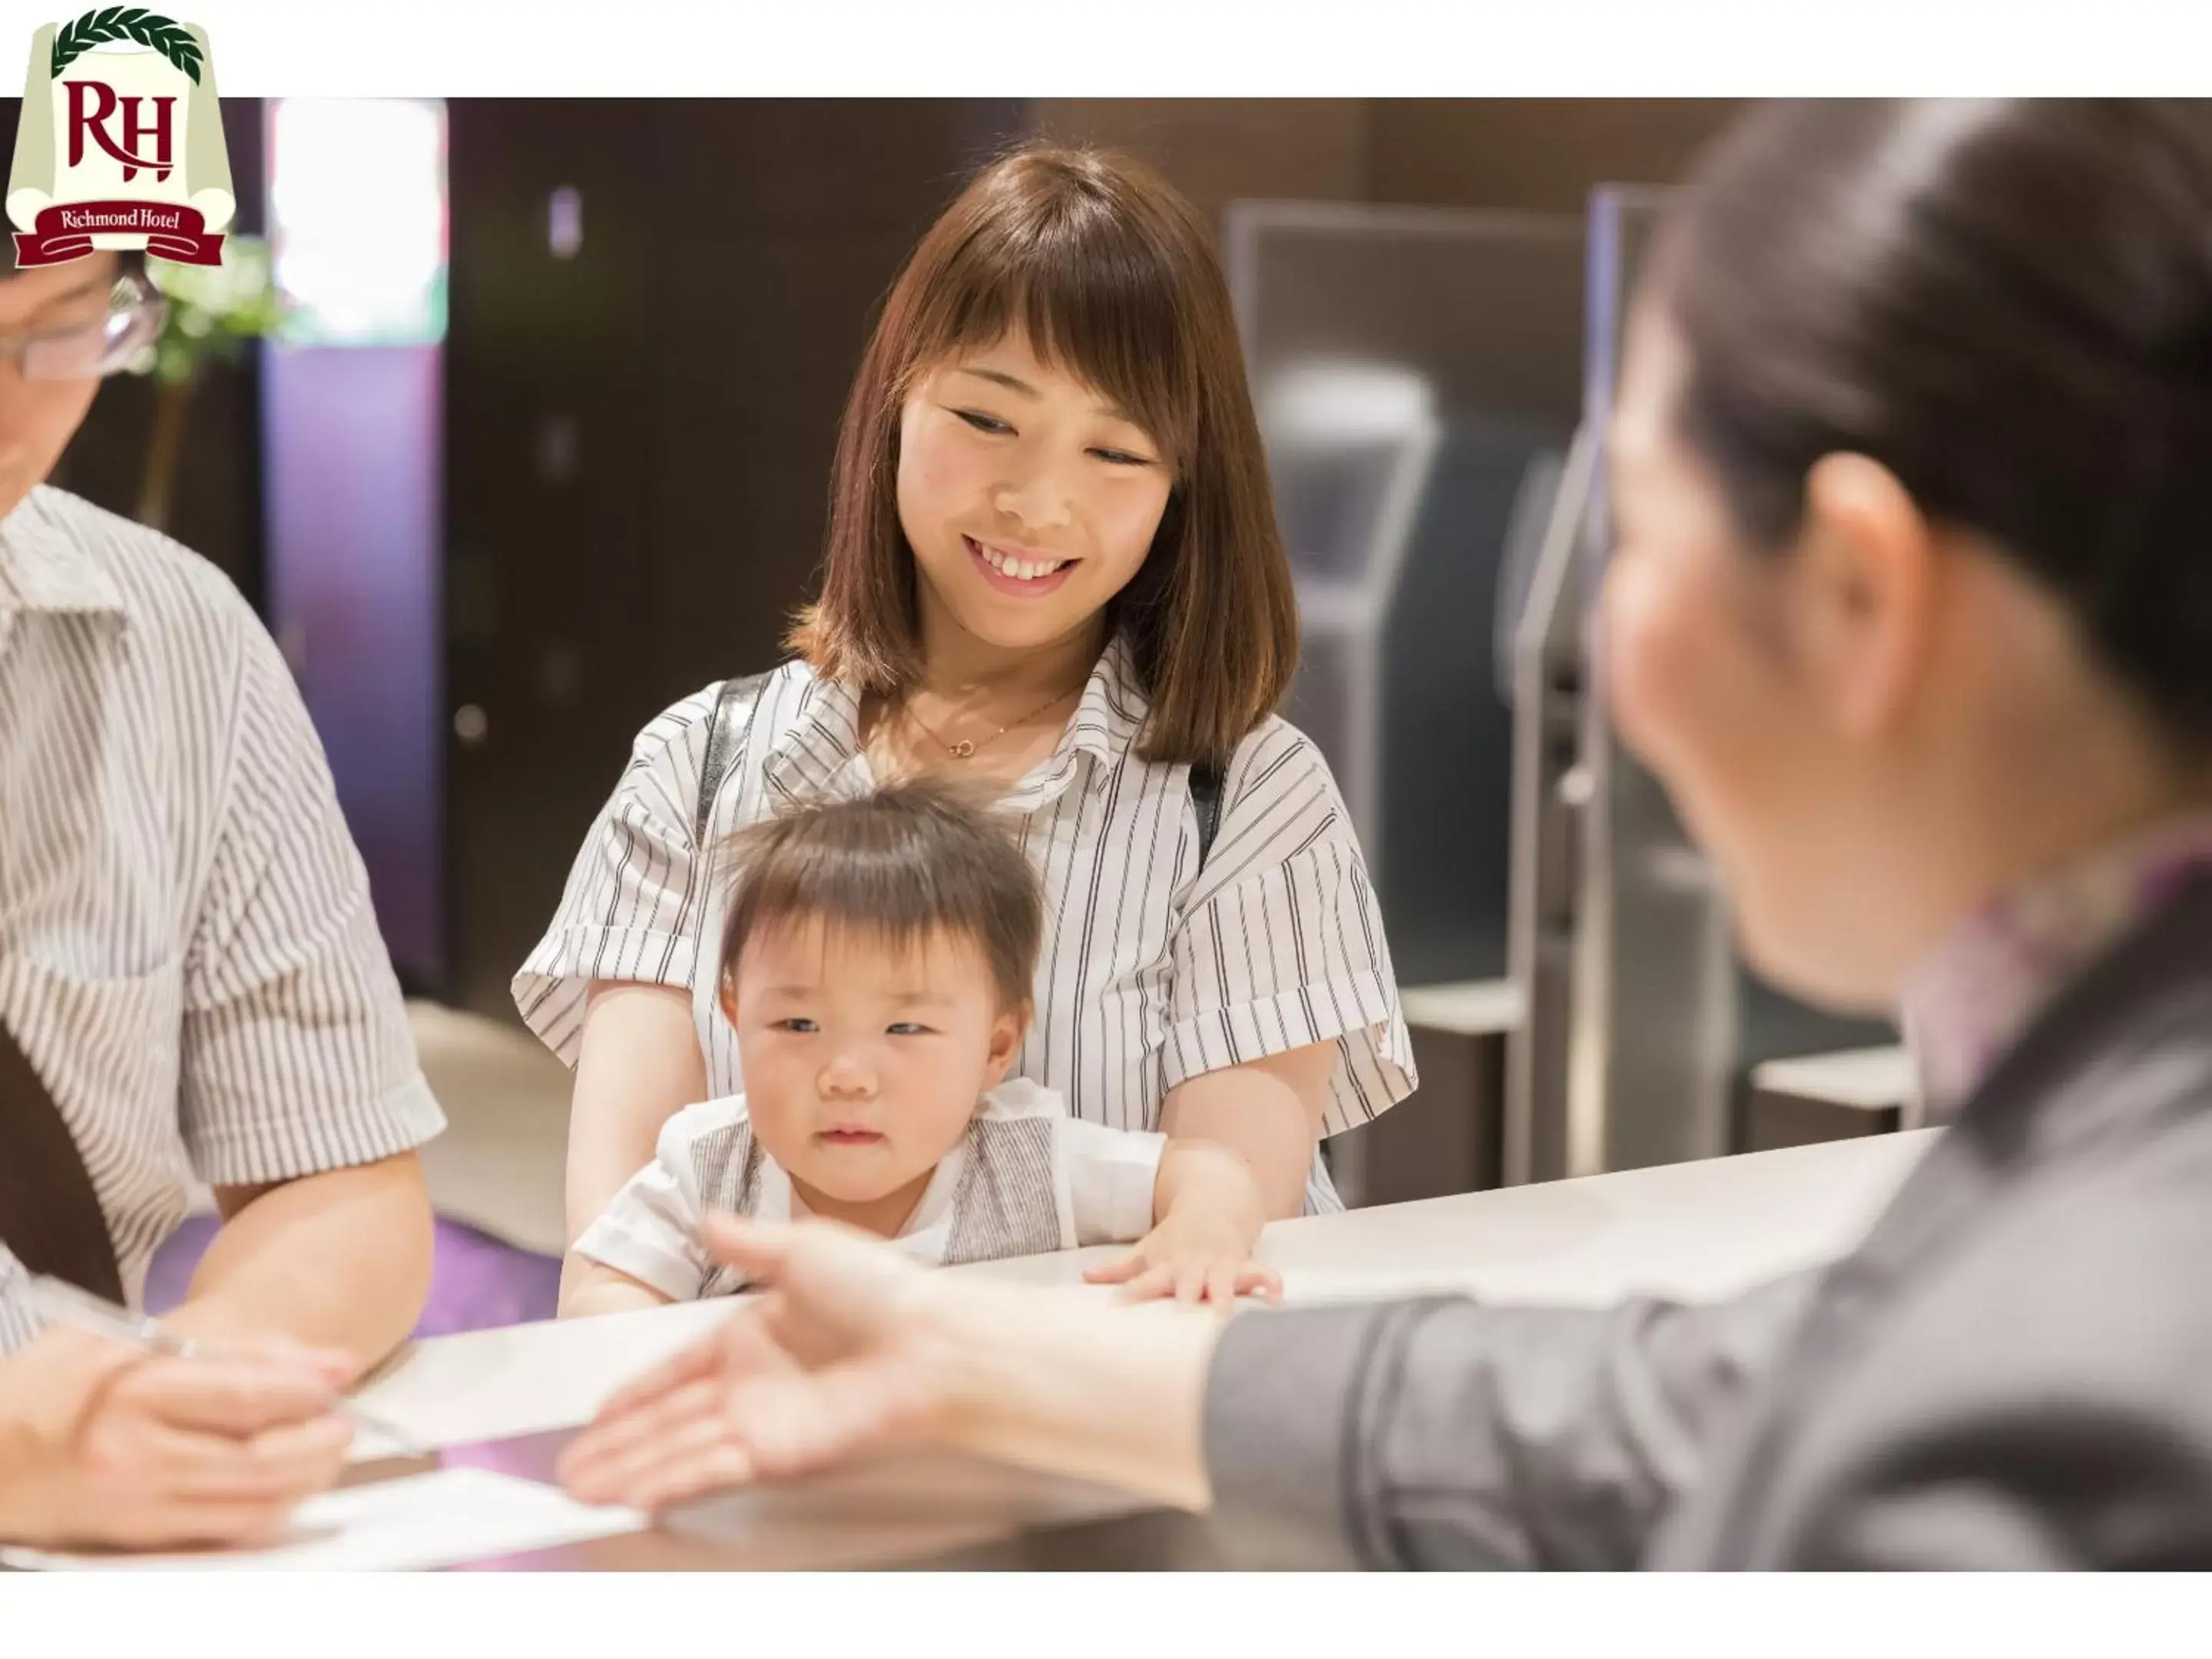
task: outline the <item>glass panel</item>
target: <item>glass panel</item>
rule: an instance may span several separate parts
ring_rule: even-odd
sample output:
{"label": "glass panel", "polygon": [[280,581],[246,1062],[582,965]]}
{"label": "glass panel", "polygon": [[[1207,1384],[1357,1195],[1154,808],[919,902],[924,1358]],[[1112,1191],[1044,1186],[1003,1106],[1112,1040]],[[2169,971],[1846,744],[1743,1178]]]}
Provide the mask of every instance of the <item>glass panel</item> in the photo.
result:
{"label": "glass panel", "polygon": [[1300,680],[1286,712],[1321,746],[1336,775],[1373,872],[1401,981],[1411,983],[1493,976],[1504,971],[1511,722],[1492,657],[1510,547],[1544,516],[1544,501],[1578,414],[1582,387],[1583,227],[1573,218],[1330,204],[1237,203],[1228,211],[1228,270],[1300,605],[1304,644]]}

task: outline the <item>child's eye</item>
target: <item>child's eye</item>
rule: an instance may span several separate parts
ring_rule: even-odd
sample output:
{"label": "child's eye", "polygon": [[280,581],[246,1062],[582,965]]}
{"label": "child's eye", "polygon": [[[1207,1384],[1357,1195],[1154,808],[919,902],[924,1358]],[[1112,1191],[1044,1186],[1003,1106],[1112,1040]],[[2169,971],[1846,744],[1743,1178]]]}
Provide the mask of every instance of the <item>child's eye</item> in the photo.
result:
{"label": "child's eye", "polygon": [[775,1022],[773,1029],[799,1034],[809,1034],[819,1029],[812,1020],[801,1017],[793,1017]]}
{"label": "child's eye", "polygon": [[964,422],[979,431],[995,435],[1012,434],[1013,429],[1009,424],[997,417],[978,410],[954,410],[954,413]]}
{"label": "child's eye", "polygon": [[890,1034],[896,1036],[919,1036],[933,1034],[930,1027],[914,1022],[901,1022],[894,1024],[888,1028]]}

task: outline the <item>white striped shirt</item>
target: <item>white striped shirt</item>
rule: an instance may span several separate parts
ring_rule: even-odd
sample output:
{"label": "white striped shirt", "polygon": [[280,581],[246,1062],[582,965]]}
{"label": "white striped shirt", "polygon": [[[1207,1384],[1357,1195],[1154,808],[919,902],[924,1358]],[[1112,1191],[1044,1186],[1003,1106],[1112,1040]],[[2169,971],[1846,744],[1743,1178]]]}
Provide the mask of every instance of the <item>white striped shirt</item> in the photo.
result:
{"label": "white striped shirt", "polygon": [[[1158,1130],[1165,1095],[1189,1078],[1322,1042],[1337,1048],[1323,1134],[1358,1127],[1412,1091],[1416,1078],[1378,908],[1339,793],[1317,747],[1285,722],[1273,718],[1239,744],[1226,774],[1219,830],[1201,872],[1188,767],[1143,761],[1134,745],[1148,708],[1118,642],[1101,659],[1056,749],[1005,798],[1044,884],[1046,927],[1036,987],[1036,1017],[1014,1072],[1059,1093],[1077,1117],[1115,1128]],[[525,1020],[567,1062],[576,1061],[588,984],[600,979],[688,988],[714,1096],[742,1093],[735,1040],[714,994],[722,901],[712,854],[721,837],[795,799],[865,793],[874,784],[859,736],[859,694],[793,661],[746,686],[731,721],[737,740],[702,835],[697,833],[699,783],[718,684],[679,702],[650,723],[574,866],[557,915],[514,981]],[[1341,1207],[1317,1158],[1306,1199],[1310,1211]]]}
{"label": "white striped shirt", "polygon": [[[366,872],[341,817],[321,749],[281,655],[241,598],[216,568],[152,532],[43,486],[0,523],[0,1013],[52,1095],[87,1165],[134,1304],[155,1249],[184,1216],[195,1179],[216,1186],[258,1184],[368,1162],[416,1146],[444,1123],[417,1066],[402,1002],[371,908]],[[0,1244],[0,1353],[35,1331],[15,1258]]]}

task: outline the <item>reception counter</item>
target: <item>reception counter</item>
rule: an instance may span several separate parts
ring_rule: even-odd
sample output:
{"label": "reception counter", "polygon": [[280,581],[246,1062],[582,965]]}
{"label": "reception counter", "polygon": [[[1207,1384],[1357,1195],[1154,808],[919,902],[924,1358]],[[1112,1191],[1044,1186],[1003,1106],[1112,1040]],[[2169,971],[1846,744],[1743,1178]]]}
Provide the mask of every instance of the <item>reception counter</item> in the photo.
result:
{"label": "reception counter", "polygon": [[[1934,1138],[1925,1132],[1873,1137],[1277,1223],[1267,1230],[1261,1255],[1284,1274],[1286,1300],[1310,1303],[1458,1288],[1494,1301],[1595,1304],[1640,1290],[1711,1298],[1849,1249]],[[1205,1566],[1241,1562],[1200,1523],[1092,1486],[943,1457],[908,1456],[698,1504],[653,1528],[483,1565],[554,1568],[777,1568],[888,1565]],[[682,1346],[730,1311],[714,1302],[557,1324],[522,1326],[432,1340],[406,1349],[361,1392],[363,1404],[409,1428],[447,1467],[481,1467],[545,1480],[560,1446],[615,1386]],[[1116,1253],[1103,1249],[948,1269],[1042,1285],[1079,1286],[1085,1267]],[[356,1479],[368,1481],[433,1466],[365,1441]]]}

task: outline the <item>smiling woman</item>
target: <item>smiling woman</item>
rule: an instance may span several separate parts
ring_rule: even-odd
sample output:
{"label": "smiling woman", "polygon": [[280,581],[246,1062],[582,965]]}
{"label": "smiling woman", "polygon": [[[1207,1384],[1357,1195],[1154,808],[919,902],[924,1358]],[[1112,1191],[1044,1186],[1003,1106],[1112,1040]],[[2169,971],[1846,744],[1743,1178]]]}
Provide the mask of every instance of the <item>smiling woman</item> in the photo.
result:
{"label": "smiling woman", "polygon": [[[823,588],[792,633],[796,660],[755,678],[709,687],[653,720],[574,867],[558,916],[514,981],[525,1018],[578,1072],[568,1191],[572,1236],[650,1158],[659,1127],[685,1103],[737,1093],[743,1067],[714,992],[720,839],[796,803],[867,793],[886,782],[945,771],[994,786],[1044,886],[1044,928],[1030,1026],[1012,1068],[1092,1124],[1216,1141],[1245,1164],[1273,1214],[1337,1207],[1316,1141],[1366,1121],[1411,1091],[1415,1079],[1377,909],[1335,786],[1313,744],[1273,715],[1297,654],[1294,601],[1225,286],[1203,222],[1158,177],[1119,157],[1031,148],[985,169],[926,234],[893,289],[864,356],[839,434]],[[1138,1247],[1139,1268],[1171,1268],[1192,1242],[1164,1225]],[[1193,790],[1219,801],[1218,830],[1203,822]]]}

